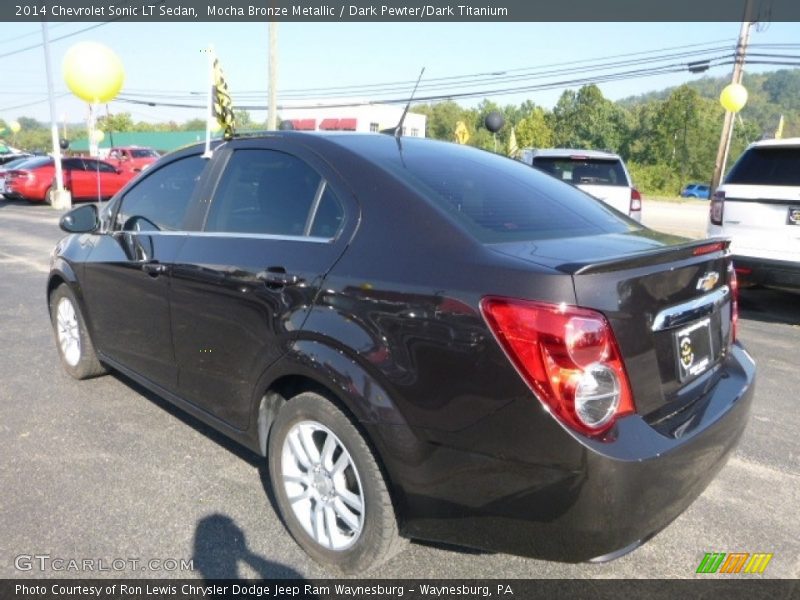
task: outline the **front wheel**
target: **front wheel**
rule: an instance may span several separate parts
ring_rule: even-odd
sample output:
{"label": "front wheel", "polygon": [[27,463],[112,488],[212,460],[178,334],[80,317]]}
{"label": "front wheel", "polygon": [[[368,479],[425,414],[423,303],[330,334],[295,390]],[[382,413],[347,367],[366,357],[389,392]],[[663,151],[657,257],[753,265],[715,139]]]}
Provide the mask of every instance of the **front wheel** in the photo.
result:
{"label": "front wheel", "polygon": [[307,391],[295,397],[283,406],[272,428],[269,441],[269,467],[272,486],[281,515],[288,530],[301,547],[316,561],[333,570],[346,574],[362,573],[380,565],[402,549],[403,541],[399,536],[394,508],[382,473],[373,454],[362,435],[345,414],[323,396]]}
{"label": "front wheel", "polygon": [[53,291],[50,302],[51,319],[62,365],[69,375],[79,380],[98,376],[106,373],[106,369],[98,360],[91,340],[89,336],[83,316],[73,293],[66,284],[62,284]]}

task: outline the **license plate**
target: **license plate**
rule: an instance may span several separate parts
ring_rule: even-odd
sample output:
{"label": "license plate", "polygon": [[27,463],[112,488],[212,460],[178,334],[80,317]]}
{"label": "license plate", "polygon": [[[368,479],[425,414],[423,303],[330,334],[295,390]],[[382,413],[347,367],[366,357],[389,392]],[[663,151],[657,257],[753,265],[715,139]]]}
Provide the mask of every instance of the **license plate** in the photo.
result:
{"label": "license plate", "polygon": [[705,372],[711,365],[713,361],[713,348],[711,332],[711,318],[705,318],[674,332],[674,341],[675,345],[679,378],[681,382],[691,379]]}
{"label": "license plate", "polygon": [[791,225],[800,225],[800,207],[790,207],[788,210],[788,214],[787,223]]}

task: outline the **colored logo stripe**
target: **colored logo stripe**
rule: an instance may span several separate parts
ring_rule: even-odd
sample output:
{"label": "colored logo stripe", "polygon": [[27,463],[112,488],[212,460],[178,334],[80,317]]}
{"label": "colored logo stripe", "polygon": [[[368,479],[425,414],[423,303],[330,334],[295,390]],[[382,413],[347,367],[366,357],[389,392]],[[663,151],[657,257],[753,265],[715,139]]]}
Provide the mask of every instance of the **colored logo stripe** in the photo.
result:
{"label": "colored logo stripe", "polygon": [[774,555],[771,553],[757,553],[753,554],[747,553],[712,553],[705,554],[696,571],[697,573],[710,574],[716,573],[727,574],[737,574],[742,572],[751,574],[758,573],[763,573]]}

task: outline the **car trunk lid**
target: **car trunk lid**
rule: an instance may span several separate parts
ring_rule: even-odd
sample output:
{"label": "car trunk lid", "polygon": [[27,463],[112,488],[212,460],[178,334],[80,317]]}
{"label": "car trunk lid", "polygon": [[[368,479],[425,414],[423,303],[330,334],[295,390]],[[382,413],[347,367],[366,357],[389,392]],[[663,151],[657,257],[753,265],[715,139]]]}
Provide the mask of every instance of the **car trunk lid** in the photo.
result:
{"label": "car trunk lid", "polygon": [[608,319],[618,343],[630,382],[637,412],[654,422],[683,409],[698,399],[718,377],[719,365],[728,351],[732,337],[731,279],[727,240],[690,241],[646,230],[629,233],[494,245],[495,250],[567,273],[572,276],[577,306],[601,311]]}

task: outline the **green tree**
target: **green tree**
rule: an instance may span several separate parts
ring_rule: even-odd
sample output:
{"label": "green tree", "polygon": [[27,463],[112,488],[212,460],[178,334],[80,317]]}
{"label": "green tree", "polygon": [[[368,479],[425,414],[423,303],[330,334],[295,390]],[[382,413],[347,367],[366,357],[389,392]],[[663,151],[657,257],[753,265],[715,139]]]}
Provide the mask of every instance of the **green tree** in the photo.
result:
{"label": "green tree", "polygon": [[568,147],[588,149],[617,149],[621,145],[624,120],[624,110],[605,98],[598,87],[594,84],[584,86],[577,92],[566,90],[562,95],[553,110],[551,121],[551,127],[554,133],[554,144],[559,147]]}
{"label": "green tree", "polygon": [[521,149],[526,147],[543,148],[551,147],[553,143],[553,132],[550,126],[547,114],[541,107],[532,106],[525,117],[520,120],[515,129],[518,146]]}
{"label": "green tree", "polygon": [[130,113],[125,112],[121,113],[100,116],[97,120],[97,128],[107,132],[128,132],[134,130],[134,123]]}

